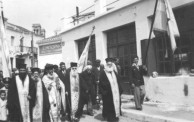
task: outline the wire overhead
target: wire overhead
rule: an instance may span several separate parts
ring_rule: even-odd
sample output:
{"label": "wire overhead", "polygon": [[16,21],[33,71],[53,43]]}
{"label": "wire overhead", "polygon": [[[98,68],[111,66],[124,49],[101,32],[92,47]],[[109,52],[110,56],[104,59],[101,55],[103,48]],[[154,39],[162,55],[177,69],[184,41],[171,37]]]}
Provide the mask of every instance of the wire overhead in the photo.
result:
{"label": "wire overhead", "polygon": [[[78,13],[80,14],[84,12],[93,7],[94,7],[95,4],[92,5],[81,11]],[[116,0],[104,6],[105,7],[109,6],[121,0]],[[74,15],[66,18],[65,17],[61,18],[61,20],[65,19],[69,19],[77,15]]]}

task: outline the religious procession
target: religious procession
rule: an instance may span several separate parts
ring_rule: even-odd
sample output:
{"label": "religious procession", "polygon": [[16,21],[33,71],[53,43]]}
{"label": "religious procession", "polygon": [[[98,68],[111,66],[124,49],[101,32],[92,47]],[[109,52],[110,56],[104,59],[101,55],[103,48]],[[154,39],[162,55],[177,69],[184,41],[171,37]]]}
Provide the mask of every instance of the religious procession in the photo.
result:
{"label": "religious procession", "polygon": [[[94,116],[93,108],[100,109],[100,102],[102,99],[103,105],[102,114],[104,118],[111,122],[117,120],[122,113],[121,108],[121,99],[120,97],[123,91],[119,81],[119,65],[116,65],[114,58],[106,58],[106,64],[102,65],[100,60],[95,60],[95,67],[93,67],[92,62],[88,60],[87,64],[84,68],[82,73],[78,73],[78,66],[76,62],[71,62],[71,66],[67,69],[65,63],[61,61],[59,69],[57,65],[50,64],[46,64],[43,72],[38,68],[32,68],[30,74],[27,70],[25,64],[19,66],[19,73],[12,74],[12,78],[3,78],[2,71],[1,72],[1,88],[0,92],[1,100],[0,102],[2,106],[1,109],[1,120],[12,122],[59,122],[67,120],[73,122],[78,122],[81,117],[83,113],[83,109],[84,105],[87,105],[87,115]],[[140,96],[141,91],[139,86],[144,86],[142,73],[146,71],[146,67],[141,68],[137,65],[138,61],[138,57],[134,58],[133,68],[138,69],[134,74],[134,79],[136,79],[133,84],[135,89],[135,101],[137,110],[142,110],[141,104],[143,103],[144,95]],[[5,98],[7,93],[7,99]],[[140,75],[139,70],[141,73]]]}
{"label": "religious procession", "polygon": [[73,0],[69,1],[55,0],[36,0],[32,1],[20,0],[0,0],[1,7],[0,20],[0,122],[194,122],[194,82],[194,42],[194,4],[193,0],[95,0]]}

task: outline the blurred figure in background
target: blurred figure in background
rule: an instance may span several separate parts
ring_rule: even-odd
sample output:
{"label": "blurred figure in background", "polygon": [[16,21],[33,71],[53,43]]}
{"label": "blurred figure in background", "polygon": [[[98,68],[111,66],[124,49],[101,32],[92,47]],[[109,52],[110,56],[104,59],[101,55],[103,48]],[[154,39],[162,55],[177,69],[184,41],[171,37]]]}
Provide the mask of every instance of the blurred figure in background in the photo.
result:
{"label": "blurred figure in background", "polygon": [[59,77],[64,84],[65,84],[65,80],[66,70],[66,66],[64,62],[61,62],[60,65],[60,69],[57,74],[58,74]]}
{"label": "blurred figure in background", "polygon": [[117,70],[119,78],[121,74],[121,66],[118,64],[120,63],[119,58],[114,58],[114,65],[115,63]]}
{"label": "blurred figure in background", "polygon": [[58,65],[53,65],[54,71],[56,73],[58,73],[59,69]]}

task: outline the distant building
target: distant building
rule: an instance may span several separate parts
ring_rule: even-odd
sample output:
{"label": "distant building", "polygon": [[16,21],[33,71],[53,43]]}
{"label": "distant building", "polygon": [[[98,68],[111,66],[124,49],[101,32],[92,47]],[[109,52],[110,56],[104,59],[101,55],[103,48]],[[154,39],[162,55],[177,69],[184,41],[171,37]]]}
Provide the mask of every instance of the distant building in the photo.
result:
{"label": "distant building", "polygon": [[64,45],[64,41],[63,43],[61,35],[57,35],[57,36],[50,37],[42,40],[39,40],[37,43],[39,48],[38,55],[39,64],[37,65],[42,69],[44,69],[44,66],[48,63],[55,64],[59,65],[59,64],[62,60],[62,46]]}
{"label": "distant building", "polygon": [[[27,67],[38,66],[38,52],[37,43],[36,45],[37,40],[40,40],[45,38],[45,30],[41,28],[40,24],[33,24],[32,29],[33,31],[28,30],[23,27],[10,23],[7,20],[6,22],[6,39],[10,48],[10,52],[11,64],[12,68],[17,68],[19,64],[23,63],[27,64]],[[34,53],[34,62],[32,59]],[[32,38],[33,40],[33,46],[32,43]],[[32,45],[33,47],[33,52],[32,49]]]}
{"label": "distant building", "polygon": [[[93,61],[96,59],[101,59],[105,63],[105,58],[110,57],[116,57],[120,59],[121,71],[121,76],[125,79],[129,79],[129,68],[132,63],[133,56],[137,55],[140,59],[140,64],[145,63],[142,59],[145,57],[145,50],[147,46],[147,41],[149,34],[151,21],[154,9],[155,4],[155,0],[141,0],[125,1],[125,3],[120,6],[116,6],[116,2],[114,8],[108,11],[107,12],[105,0],[95,0],[95,11],[94,16],[84,22],[77,24],[65,31],[60,34],[60,37],[64,43],[62,50],[61,56],[63,57],[62,60],[68,64],[72,61],[78,61],[88,39],[88,37],[91,32],[93,26],[97,27],[96,28],[92,37],[92,42],[90,46],[89,56],[89,60]],[[170,46],[170,41],[166,33],[160,33],[151,41],[150,46],[148,53],[148,57],[146,65],[148,66],[149,73],[156,71],[161,75],[170,75],[178,73],[179,69],[183,67],[190,69],[194,68],[194,25],[194,4],[193,0],[169,0],[172,6],[179,29],[181,37],[176,40],[178,48],[173,56]],[[47,45],[50,45],[56,42],[49,42],[48,40]],[[84,18],[88,18],[85,15]],[[39,47],[40,49],[40,42]]]}

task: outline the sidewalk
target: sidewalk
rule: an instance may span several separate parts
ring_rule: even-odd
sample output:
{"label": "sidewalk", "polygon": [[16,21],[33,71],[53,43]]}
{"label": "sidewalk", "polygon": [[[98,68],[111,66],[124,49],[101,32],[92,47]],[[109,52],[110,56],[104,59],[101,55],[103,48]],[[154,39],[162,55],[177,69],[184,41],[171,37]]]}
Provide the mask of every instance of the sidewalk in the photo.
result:
{"label": "sidewalk", "polygon": [[122,108],[123,116],[126,116],[132,122],[194,122],[194,106],[186,106],[174,105],[165,103],[153,102],[144,102],[143,109],[142,111],[139,111],[135,109],[135,104],[133,100],[133,96],[131,95],[123,95],[121,96],[122,102]]}

